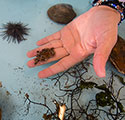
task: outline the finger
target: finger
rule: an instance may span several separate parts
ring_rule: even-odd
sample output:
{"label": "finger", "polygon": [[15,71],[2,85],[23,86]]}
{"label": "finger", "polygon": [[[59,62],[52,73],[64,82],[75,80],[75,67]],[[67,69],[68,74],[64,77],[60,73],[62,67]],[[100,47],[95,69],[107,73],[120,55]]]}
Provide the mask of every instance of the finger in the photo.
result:
{"label": "finger", "polygon": [[63,48],[57,48],[55,49],[55,53],[56,53],[54,57],[49,59],[46,61],[40,62],[36,65],[33,63],[35,63],[34,59],[33,59],[29,61],[28,61],[27,65],[29,65],[27,66],[31,68],[32,67],[38,66],[49,63],[50,62],[58,60],[68,55],[67,51]]}
{"label": "finger", "polygon": [[54,40],[60,40],[60,31],[59,31],[55,33],[40,40],[36,43],[39,47],[40,46]]}
{"label": "finger", "polygon": [[40,51],[45,48],[57,48],[62,47],[62,42],[58,40],[56,40],[51,42],[50,42],[39,47],[28,52],[27,55],[29,58],[36,56],[38,50],[39,51]]}
{"label": "finger", "polygon": [[77,63],[79,61],[77,61],[70,56],[67,56],[65,57],[58,62],[48,68],[47,68],[43,70],[38,73],[39,78],[45,78],[53,75],[66,70],[68,69]]}
{"label": "finger", "polygon": [[104,42],[100,43],[99,47],[98,45],[94,54],[93,64],[95,72],[96,72],[97,76],[101,77],[105,77],[106,76],[105,69],[106,63],[113,47],[115,44],[117,40],[117,32],[115,31],[114,33],[114,30],[113,33],[115,34],[111,35],[112,34],[104,36],[99,40],[103,39],[101,40]]}

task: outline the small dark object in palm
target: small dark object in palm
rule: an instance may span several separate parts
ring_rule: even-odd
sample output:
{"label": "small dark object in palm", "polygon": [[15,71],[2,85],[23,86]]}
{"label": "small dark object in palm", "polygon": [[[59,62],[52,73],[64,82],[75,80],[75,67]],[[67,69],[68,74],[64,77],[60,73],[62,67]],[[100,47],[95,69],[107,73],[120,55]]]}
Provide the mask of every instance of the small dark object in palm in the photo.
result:
{"label": "small dark object in palm", "polygon": [[35,60],[35,64],[34,62],[35,65],[39,62],[47,61],[48,59],[53,57],[55,54],[54,48],[46,48],[44,49],[40,50],[42,51],[37,51],[37,54]]}
{"label": "small dark object in palm", "polygon": [[27,29],[27,25],[22,24],[24,23],[19,22],[15,23],[11,22],[7,22],[9,23],[3,25],[3,28],[4,30],[1,35],[3,36],[3,40],[7,39],[8,43],[12,42],[11,41],[15,43],[17,42],[20,43],[22,41],[26,40],[26,38],[24,36],[28,35],[29,29],[28,27]]}

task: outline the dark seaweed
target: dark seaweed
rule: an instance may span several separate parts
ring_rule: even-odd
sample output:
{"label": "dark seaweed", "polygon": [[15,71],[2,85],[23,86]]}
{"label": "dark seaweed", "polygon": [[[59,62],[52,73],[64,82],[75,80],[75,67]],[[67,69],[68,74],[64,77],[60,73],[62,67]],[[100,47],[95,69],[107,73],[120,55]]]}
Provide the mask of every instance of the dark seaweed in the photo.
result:
{"label": "dark seaweed", "polygon": [[[88,67],[92,65],[91,64],[88,60],[90,59],[85,60],[87,61],[82,61],[82,62],[78,64],[64,72],[60,73],[53,77],[47,78],[56,82],[55,83],[54,85],[58,85],[59,86],[59,90],[63,92],[65,94],[61,95],[57,95],[57,94],[54,96],[61,98],[67,98],[67,101],[65,115],[64,120],[78,120],[82,119],[87,120],[105,120],[106,118],[109,120],[121,120],[125,118],[125,111],[122,102],[125,99],[121,99],[119,98],[120,94],[120,91],[125,87],[123,86],[117,90],[117,94],[116,91],[114,88],[114,83],[116,76],[111,71],[111,76],[108,81],[109,82],[104,81],[104,83],[100,85],[92,81],[93,77],[86,78],[85,76],[88,71]],[[53,111],[45,104],[37,103],[33,102],[28,98],[29,103],[32,103],[41,105],[46,108],[47,108],[47,112],[43,115],[44,120],[58,120],[58,111],[56,108],[55,111]],[[89,90],[93,89],[97,89],[100,91],[97,93],[95,93],[95,98],[89,100],[87,104],[82,103],[81,105],[80,100],[81,95],[84,90],[84,89]],[[72,84],[68,85],[68,84],[70,80],[74,81]],[[106,114],[105,115],[103,119],[102,114]],[[66,79],[64,83],[64,77]],[[62,81],[63,79],[63,82],[60,81]]]}

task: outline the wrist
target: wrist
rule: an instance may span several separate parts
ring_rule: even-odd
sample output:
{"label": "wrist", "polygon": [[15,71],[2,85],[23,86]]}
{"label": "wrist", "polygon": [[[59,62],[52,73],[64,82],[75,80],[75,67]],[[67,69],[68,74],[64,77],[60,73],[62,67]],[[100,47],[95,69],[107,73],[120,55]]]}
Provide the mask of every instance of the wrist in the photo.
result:
{"label": "wrist", "polygon": [[119,12],[118,12],[114,9],[107,6],[101,5],[102,6],[97,6],[93,7],[87,12],[81,15],[76,19],[75,19],[73,23],[74,23],[77,29],[80,36],[82,42],[84,41],[84,37],[87,33],[88,35],[93,36],[89,34],[91,34],[95,32],[93,31],[97,31],[101,33],[101,31],[103,32],[104,30],[110,28],[108,29],[112,28],[117,27],[118,24],[120,20],[120,16]]}
{"label": "wrist", "polygon": [[120,22],[118,23],[121,23],[125,18],[125,0],[121,1],[117,0],[94,0],[92,4],[92,6],[100,6],[104,5],[114,9],[115,10],[119,12],[120,16]]}
{"label": "wrist", "polygon": [[117,24],[120,22],[121,18],[120,13],[116,10],[108,6],[102,5],[100,6],[96,6],[92,8],[91,7],[91,11],[92,11],[96,14],[101,14],[103,16],[107,17],[111,17],[114,23],[116,20]]}

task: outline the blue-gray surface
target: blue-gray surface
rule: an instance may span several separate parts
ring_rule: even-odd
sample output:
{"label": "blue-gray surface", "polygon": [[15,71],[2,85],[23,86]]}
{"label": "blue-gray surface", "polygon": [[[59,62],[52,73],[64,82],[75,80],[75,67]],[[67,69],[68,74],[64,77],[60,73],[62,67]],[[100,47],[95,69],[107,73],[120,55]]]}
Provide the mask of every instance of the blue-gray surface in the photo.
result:
{"label": "blue-gray surface", "polygon": [[[0,89],[0,108],[2,108],[2,120],[38,120],[42,119],[42,114],[44,113],[44,109],[40,106],[34,105],[31,106],[28,115],[26,115],[26,105],[24,105],[24,97],[26,92],[30,95],[31,99],[35,101],[42,102],[43,98],[43,95],[48,96],[48,101],[52,101],[50,100],[55,98],[55,90],[57,94],[59,92],[58,88],[53,86],[52,82],[40,79],[37,77],[37,73],[42,69],[46,68],[49,65],[44,65],[36,68],[30,69],[26,66],[27,61],[29,60],[26,55],[27,51],[32,49],[36,47],[36,41],[55,32],[59,30],[63,27],[63,25],[57,24],[51,21],[48,17],[46,13],[49,7],[55,4],[60,3],[68,3],[72,5],[78,15],[79,15],[88,10],[91,6],[89,0],[0,0],[0,27],[1,29],[2,25],[10,21],[15,22],[21,21],[22,22],[26,24],[31,28],[30,32],[30,36],[26,38],[29,39],[19,44],[14,44],[12,43],[8,44],[7,41],[3,41],[1,36],[0,39],[0,82],[2,83],[2,87]],[[124,21],[119,28],[119,33],[121,36],[125,38],[125,23]],[[83,94],[83,98],[86,98],[85,100],[83,101],[88,100]],[[89,98],[89,95],[85,95],[88,96]],[[95,79],[97,79],[96,76]]]}

